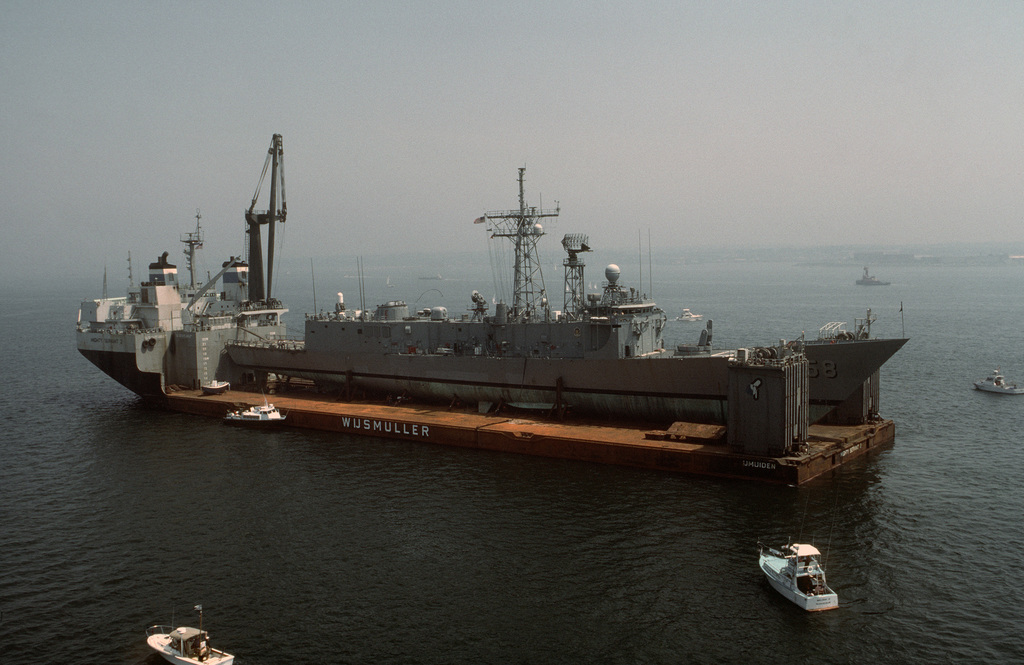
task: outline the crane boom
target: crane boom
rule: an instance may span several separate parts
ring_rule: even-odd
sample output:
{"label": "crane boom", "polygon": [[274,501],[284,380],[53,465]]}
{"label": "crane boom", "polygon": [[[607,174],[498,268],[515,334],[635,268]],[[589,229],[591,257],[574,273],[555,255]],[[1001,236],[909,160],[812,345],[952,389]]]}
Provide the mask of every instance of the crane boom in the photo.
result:
{"label": "crane boom", "polygon": [[[272,291],[276,222],[286,222],[287,209],[284,192],[283,142],[281,134],[274,134],[256,190],[250,206],[245,215],[247,226],[247,254],[250,267],[250,296],[253,301],[271,300]],[[267,210],[257,211],[255,207],[269,168],[270,172],[270,202]],[[266,275],[265,284],[261,232],[260,227],[264,224],[268,225]]]}

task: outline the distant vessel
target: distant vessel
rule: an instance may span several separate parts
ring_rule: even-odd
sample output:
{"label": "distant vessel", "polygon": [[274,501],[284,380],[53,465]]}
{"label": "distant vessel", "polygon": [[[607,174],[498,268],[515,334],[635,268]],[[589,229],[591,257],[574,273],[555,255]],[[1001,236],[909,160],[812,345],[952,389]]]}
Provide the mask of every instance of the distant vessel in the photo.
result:
{"label": "distant vessel", "polygon": [[857,280],[857,285],[874,286],[881,286],[890,285],[890,282],[878,280],[876,277],[869,274],[869,270],[866,265],[864,268],[864,274],[862,278]]}
{"label": "distant vessel", "polygon": [[773,589],[798,606],[807,611],[818,611],[838,608],[838,596],[826,583],[825,572],[818,559],[820,553],[814,546],[807,544],[789,544],[778,550],[759,543],[759,565]]}
{"label": "distant vessel", "polygon": [[698,314],[692,313],[690,309],[684,308],[681,314],[675,319],[678,321],[697,321],[703,319],[703,314]]}
{"label": "distant vessel", "polygon": [[210,647],[208,633],[202,629],[202,606],[198,604],[195,608],[200,614],[200,627],[174,627],[162,625],[154,625],[147,629],[147,644],[169,662],[179,665],[230,665],[234,659],[233,655]]}
{"label": "distant vessel", "polygon": [[421,280],[443,280],[443,278],[440,274],[435,274],[437,275],[426,276],[422,276],[418,278]]}
{"label": "distant vessel", "polygon": [[974,382],[975,389],[1000,394],[1024,394],[1024,388],[1018,387],[1016,383],[1008,383],[998,368],[989,376],[986,379]]}
{"label": "distant vessel", "polygon": [[228,425],[255,428],[275,428],[285,424],[287,416],[282,414],[273,404],[265,403],[263,406],[255,405],[248,408],[229,411],[224,418],[224,423]]}

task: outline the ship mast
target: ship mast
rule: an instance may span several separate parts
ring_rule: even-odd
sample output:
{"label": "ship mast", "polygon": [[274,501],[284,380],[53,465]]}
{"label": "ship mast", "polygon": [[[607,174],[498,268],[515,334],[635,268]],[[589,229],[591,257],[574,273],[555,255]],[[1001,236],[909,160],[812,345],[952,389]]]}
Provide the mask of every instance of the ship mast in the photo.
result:
{"label": "ship mast", "polygon": [[[287,211],[285,196],[285,189],[282,135],[274,134],[257,188],[249,208],[246,212],[247,230],[246,242],[249,265],[249,293],[252,301],[271,301],[274,258],[275,236],[276,222],[285,223]],[[269,206],[267,210],[256,211],[255,208],[268,168],[271,169]],[[268,224],[266,280],[264,285],[264,272],[260,225]],[[280,205],[278,205],[278,192],[280,192]]]}
{"label": "ship mast", "polygon": [[484,218],[495,223],[493,237],[509,238],[513,242],[515,253],[513,300],[510,315],[521,321],[527,321],[539,318],[540,314],[547,311],[548,304],[537,246],[537,242],[544,233],[543,227],[537,220],[544,217],[556,217],[560,210],[557,204],[554,210],[546,210],[533,206],[527,206],[524,191],[524,181],[525,167],[519,169],[519,210],[487,212]]}
{"label": "ship mast", "polygon": [[190,289],[196,289],[195,274],[195,254],[197,249],[201,249],[203,244],[203,239],[200,224],[201,215],[198,207],[195,216],[197,222],[196,231],[185,234],[180,239],[186,246],[184,253],[186,257],[186,262],[190,276]]}
{"label": "ship mast", "polygon": [[578,320],[582,317],[585,310],[583,301],[584,295],[584,274],[585,262],[579,258],[579,253],[590,252],[588,236],[583,234],[567,234],[563,237],[562,245],[569,257],[563,260],[565,288],[563,311],[569,320]]}

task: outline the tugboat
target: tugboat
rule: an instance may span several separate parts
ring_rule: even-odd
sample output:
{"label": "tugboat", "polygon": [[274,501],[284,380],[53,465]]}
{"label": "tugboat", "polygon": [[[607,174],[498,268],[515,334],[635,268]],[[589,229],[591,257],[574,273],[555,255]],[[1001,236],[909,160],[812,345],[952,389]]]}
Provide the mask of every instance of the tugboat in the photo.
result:
{"label": "tugboat", "polygon": [[825,573],[818,559],[820,552],[812,545],[795,543],[786,545],[780,550],[769,547],[759,542],[759,565],[772,587],[784,597],[803,609],[809,611],[820,611],[838,608],[838,595],[826,584]]}
{"label": "tugboat", "polygon": [[194,609],[200,613],[200,628],[183,626],[174,628],[164,625],[154,625],[147,629],[147,644],[169,662],[179,665],[230,665],[234,659],[233,655],[210,647],[208,633],[202,629],[202,605],[196,605]]}
{"label": "tugboat", "polygon": [[857,280],[857,285],[874,286],[885,286],[890,285],[890,282],[885,281],[881,281],[874,276],[870,275],[868,267],[864,266],[864,274],[862,278]]}
{"label": "tugboat", "polygon": [[998,368],[991,375],[982,380],[974,382],[975,389],[1000,394],[1024,394],[1024,388],[1020,388],[1016,383],[1008,383]]}

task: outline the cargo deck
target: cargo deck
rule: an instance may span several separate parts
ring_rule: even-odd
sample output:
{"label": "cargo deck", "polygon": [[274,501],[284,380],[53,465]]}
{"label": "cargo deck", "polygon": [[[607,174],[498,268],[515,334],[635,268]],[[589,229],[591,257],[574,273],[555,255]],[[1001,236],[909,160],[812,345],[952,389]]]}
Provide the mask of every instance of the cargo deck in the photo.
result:
{"label": "cargo deck", "polygon": [[[655,430],[632,423],[622,424],[549,420],[542,418],[483,414],[423,404],[391,406],[374,402],[342,402],[328,395],[297,391],[272,395],[272,401],[287,417],[287,426],[470,448],[635,467],[671,472],[799,485],[869,453],[890,446],[894,443],[895,427],[892,420],[878,420],[857,426],[809,425],[806,445],[797,453],[781,457],[762,457],[732,450],[725,442],[721,427],[679,422],[664,430]],[[204,395],[201,391],[183,390],[168,394],[166,405],[174,411],[220,418],[237,405],[263,404],[264,398],[260,393],[233,391],[220,395]]]}

